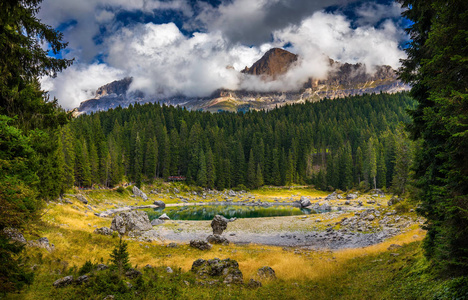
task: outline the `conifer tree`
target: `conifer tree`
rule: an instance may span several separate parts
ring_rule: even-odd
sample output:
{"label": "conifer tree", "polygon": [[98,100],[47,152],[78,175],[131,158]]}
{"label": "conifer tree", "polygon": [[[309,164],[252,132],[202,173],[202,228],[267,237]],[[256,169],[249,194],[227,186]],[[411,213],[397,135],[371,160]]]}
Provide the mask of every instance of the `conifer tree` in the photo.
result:
{"label": "conifer tree", "polygon": [[248,164],[247,173],[247,186],[251,188],[257,187],[256,186],[256,177],[255,164],[254,157],[252,149],[250,151]]}
{"label": "conifer tree", "polygon": [[202,148],[201,148],[199,152],[199,167],[197,175],[197,185],[202,186],[206,186],[207,180],[207,171],[206,160],[204,152]]}
{"label": "conifer tree", "polygon": [[127,248],[128,246],[126,242],[122,241],[122,237],[120,235],[119,244],[115,247],[110,255],[111,259],[111,267],[117,271],[120,278],[124,273],[124,272],[130,268],[129,255]]}

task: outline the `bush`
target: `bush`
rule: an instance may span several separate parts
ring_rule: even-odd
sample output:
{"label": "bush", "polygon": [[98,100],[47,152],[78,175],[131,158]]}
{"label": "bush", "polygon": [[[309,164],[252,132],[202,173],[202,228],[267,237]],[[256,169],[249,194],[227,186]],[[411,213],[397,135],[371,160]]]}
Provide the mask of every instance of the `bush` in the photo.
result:
{"label": "bush", "polygon": [[81,276],[90,272],[94,269],[94,265],[90,260],[86,261],[84,265],[79,269],[78,274]]}
{"label": "bush", "polygon": [[123,194],[125,192],[125,188],[124,188],[121,186],[119,186],[116,190],[118,193]]}

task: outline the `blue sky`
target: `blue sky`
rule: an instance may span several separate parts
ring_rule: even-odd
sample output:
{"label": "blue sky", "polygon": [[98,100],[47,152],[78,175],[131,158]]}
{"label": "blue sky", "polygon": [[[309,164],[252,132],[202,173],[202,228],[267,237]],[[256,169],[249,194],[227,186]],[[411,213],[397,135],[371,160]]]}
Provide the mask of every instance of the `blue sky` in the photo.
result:
{"label": "blue sky", "polygon": [[[375,66],[385,64],[397,68],[404,55],[402,49],[408,38],[402,29],[408,24],[400,17],[401,7],[392,1],[312,0],[168,0],[164,1],[152,0],[44,0],[39,17],[46,23],[63,32],[65,41],[69,42],[69,47],[60,56],[76,59],[74,65],[53,79],[47,78],[42,79],[43,87],[59,99],[59,103],[66,108],[76,107],[80,102],[93,97],[95,89],[104,84],[131,75],[134,79],[131,88],[141,90],[151,97],[162,98],[178,94],[190,96],[205,96],[220,88],[236,89],[240,88],[263,91],[274,90],[294,90],[309,77],[319,78],[325,76],[330,71],[327,62],[328,57],[344,62],[364,62],[370,74]],[[243,78],[239,71],[261,57],[271,47],[284,47],[302,58],[297,66],[277,82],[269,83]]]}

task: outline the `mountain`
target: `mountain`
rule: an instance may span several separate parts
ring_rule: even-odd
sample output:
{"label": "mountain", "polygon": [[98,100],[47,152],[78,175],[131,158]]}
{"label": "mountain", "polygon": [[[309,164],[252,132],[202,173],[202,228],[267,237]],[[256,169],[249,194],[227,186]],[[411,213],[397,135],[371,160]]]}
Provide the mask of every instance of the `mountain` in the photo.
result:
{"label": "mountain", "polygon": [[[78,109],[78,113],[86,113],[114,108],[120,106],[125,107],[133,103],[159,102],[171,105],[180,105],[192,110],[202,110],[215,112],[220,111],[244,111],[252,109],[271,109],[277,106],[308,101],[316,101],[326,98],[342,98],[346,96],[385,92],[392,93],[409,90],[409,86],[399,81],[395,72],[390,66],[377,66],[372,74],[369,74],[366,65],[359,63],[355,64],[343,63],[329,59],[330,70],[326,79],[320,79],[309,78],[300,89],[293,91],[274,91],[264,92],[245,90],[232,90],[220,89],[213,92],[210,96],[194,98],[178,95],[162,98],[148,96],[139,91],[128,91],[133,78],[125,78],[100,87],[96,92],[94,98],[82,102]],[[241,73],[245,76],[258,76],[265,81],[274,81],[287,72],[298,60],[298,56],[283,49],[273,48],[266,52],[263,57],[254,63],[250,68],[246,67]]]}
{"label": "mountain", "polygon": [[278,48],[272,48],[264,54],[264,56],[252,65],[250,68],[246,67],[242,72],[243,73],[254,75],[268,76],[274,79],[279,75],[286,73],[289,68],[293,63],[297,61],[298,57],[294,54],[282,49]]}

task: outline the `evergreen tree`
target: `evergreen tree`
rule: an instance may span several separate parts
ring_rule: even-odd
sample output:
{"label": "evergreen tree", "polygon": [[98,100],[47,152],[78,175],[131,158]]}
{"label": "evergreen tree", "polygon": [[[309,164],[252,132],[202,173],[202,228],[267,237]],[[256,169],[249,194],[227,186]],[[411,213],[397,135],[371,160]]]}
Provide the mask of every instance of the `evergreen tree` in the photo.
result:
{"label": "evergreen tree", "polygon": [[368,157],[368,171],[369,177],[372,183],[373,188],[376,189],[377,187],[377,182],[376,178],[377,174],[377,156],[376,151],[372,137],[368,142],[368,149],[367,153]]}
{"label": "evergreen tree", "polygon": [[156,138],[151,138],[147,144],[147,146],[145,156],[145,173],[148,178],[152,181],[156,176],[156,170],[158,154],[158,144],[156,140]]}
{"label": "evergreen tree", "polygon": [[120,278],[130,267],[129,258],[129,254],[127,249],[128,245],[125,241],[122,241],[122,237],[120,235],[119,243],[113,250],[111,254],[110,253],[111,261],[111,267],[117,271]]}
{"label": "evergreen tree", "polygon": [[135,141],[135,155],[134,162],[135,160],[134,171],[134,175],[135,185],[139,188],[141,188],[142,179],[143,155],[143,151],[142,146],[143,148],[142,142],[139,135],[137,134]]}
{"label": "evergreen tree", "polygon": [[202,186],[206,186],[207,180],[207,171],[206,160],[205,155],[203,149],[200,149],[199,154],[199,168],[197,176],[197,185]]}
{"label": "evergreen tree", "polygon": [[256,186],[257,188],[263,186],[264,182],[264,181],[262,173],[260,164],[257,164],[256,175]]}
{"label": "evergreen tree", "polygon": [[416,155],[415,174],[417,185],[421,190],[418,199],[422,201],[419,211],[427,220],[427,233],[424,244],[426,256],[437,264],[455,273],[468,275],[468,161],[465,156],[468,145],[467,123],[468,115],[466,107],[468,96],[468,63],[466,58],[468,51],[468,2],[463,0],[441,1],[399,0],[405,10],[402,14],[412,22],[407,31],[411,37],[411,42],[406,50],[408,58],[403,61],[400,77],[412,86],[410,94],[419,104],[411,113],[413,122],[410,128],[413,139],[422,141]]}
{"label": "evergreen tree", "polygon": [[248,166],[247,171],[247,186],[251,188],[257,187],[256,186],[256,177],[255,164],[254,157],[252,149],[250,150]]}
{"label": "evergreen tree", "polygon": [[216,172],[214,159],[212,150],[210,149],[209,149],[206,156],[206,160],[207,178],[207,184],[206,182],[207,187],[212,188],[216,187],[215,186],[216,176]]}

